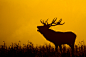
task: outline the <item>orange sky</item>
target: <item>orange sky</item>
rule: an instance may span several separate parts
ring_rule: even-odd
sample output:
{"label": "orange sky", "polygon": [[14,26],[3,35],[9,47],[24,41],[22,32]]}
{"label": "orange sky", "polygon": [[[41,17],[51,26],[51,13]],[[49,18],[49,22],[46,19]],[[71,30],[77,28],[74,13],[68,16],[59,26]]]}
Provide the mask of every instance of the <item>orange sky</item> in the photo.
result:
{"label": "orange sky", "polygon": [[[81,41],[84,41],[82,40],[86,41],[86,34],[85,36],[86,32],[86,25],[85,27],[86,23],[86,0],[0,0],[0,45],[4,43],[2,42],[5,41],[8,46],[9,44],[10,46],[11,42],[16,43],[20,40],[22,45],[23,44],[24,44],[28,42],[28,40],[32,42],[35,46],[36,44],[38,45],[42,45],[46,43],[49,44],[50,42],[45,39],[38,31],[37,33],[37,26],[43,25],[40,23],[40,19],[47,20],[49,18],[48,22],[50,23],[53,19],[53,18],[57,17],[58,18],[57,22],[60,18],[62,18],[62,22],[65,22],[65,24],[61,26],[59,25],[54,27],[54,26],[50,28],[56,31],[62,31],[64,32],[69,31],[73,31],[76,35],[77,33],[77,37],[75,41],[75,44],[78,44],[80,40]],[[55,45],[51,43],[52,47],[53,46]]]}

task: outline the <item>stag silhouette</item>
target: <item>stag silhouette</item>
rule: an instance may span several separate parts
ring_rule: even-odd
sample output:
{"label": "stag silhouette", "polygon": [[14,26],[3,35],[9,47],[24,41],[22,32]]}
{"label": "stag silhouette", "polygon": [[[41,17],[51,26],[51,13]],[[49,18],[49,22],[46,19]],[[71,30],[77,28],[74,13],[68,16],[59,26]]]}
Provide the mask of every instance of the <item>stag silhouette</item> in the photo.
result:
{"label": "stag silhouette", "polygon": [[48,18],[44,23],[44,19],[42,22],[40,19],[40,22],[45,26],[37,26],[38,30],[37,31],[41,33],[47,40],[54,43],[55,45],[55,50],[57,50],[58,46],[60,47],[60,51],[62,51],[62,50],[61,47],[62,49],[61,45],[64,44],[68,44],[74,52],[74,45],[76,37],[76,36],[77,35],[72,32],[57,32],[48,28],[52,27],[50,26],[63,25],[65,22],[61,24],[62,19],[61,19],[57,22],[56,23],[54,22],[58,19],[56,18],[54,18],[52,22],[53,23],[48,24],[47,20],[48,22]]}

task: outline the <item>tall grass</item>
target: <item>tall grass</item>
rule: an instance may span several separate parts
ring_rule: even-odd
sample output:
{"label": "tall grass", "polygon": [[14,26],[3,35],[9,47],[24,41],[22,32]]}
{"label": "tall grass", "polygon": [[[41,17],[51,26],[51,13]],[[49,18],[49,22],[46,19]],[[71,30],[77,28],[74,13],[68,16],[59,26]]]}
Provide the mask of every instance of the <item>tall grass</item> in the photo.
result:
{"label": "tall grass", "polygon": [[[19,42],[18,44],[16,43],[11,43],[13,44],[8,47],[5,45],[5,42],[4,43],[4,45],[0,46],[0,57],[8,57],[6,56],[11,57],[71,57],[72,56],[71,52],[71,48],[67,48],[66,46],[63,46],[62,50],[62,54],[59,47],[56,52],[55,49],[50,45],[43,46],[39,46],[33,47],[33,45],[30,41],[26,46],[24,43],[22,48],[20,44],[19,46]],[[74,51],[74,57],[86,57],[86,46],[84,45],[78,45],[80,46],[76,45],[75,44]]]}

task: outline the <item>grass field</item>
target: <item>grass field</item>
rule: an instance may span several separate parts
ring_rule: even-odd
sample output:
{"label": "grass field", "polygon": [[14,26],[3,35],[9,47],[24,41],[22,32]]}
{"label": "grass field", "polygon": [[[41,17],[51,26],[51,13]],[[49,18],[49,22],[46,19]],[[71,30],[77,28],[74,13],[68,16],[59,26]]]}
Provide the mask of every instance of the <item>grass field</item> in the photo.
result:
{"label": "grass field", "polygon": [[[60,49],[59,47],[57,51],[55,51],[55,50],[51,45],[41,46],[39,46],[33,47],[33,45],[30,41],[29,44],[25,45],[24,44],[22,48],[19,44],[15,43],[11,43],[13,44],[9,46],[10,47],[5,46],[5,42],[4,45],[0,46],[0,57],[8,57],[6,56],[11,57],[71,57],[72,56],[71,52],[71,48],[66,48],[66,46],[63,46],[62,50],[62,54],[60,51]],[[79,45],[81,46],[75,45],[74,50],[74,57],[86,57],[86,46],[84,45]]]}

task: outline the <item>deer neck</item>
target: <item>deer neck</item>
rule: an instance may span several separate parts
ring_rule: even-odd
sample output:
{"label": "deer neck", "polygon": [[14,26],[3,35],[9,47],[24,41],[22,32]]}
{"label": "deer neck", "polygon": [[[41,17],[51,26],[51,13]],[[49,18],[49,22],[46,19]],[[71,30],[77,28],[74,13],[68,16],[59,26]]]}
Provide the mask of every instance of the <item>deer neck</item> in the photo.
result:
{"label": "deer neck", "polygon": [[47,30],[41,31],[39,32],[45,37],[48,35],[52,35],[51,32],[52,31],[53,33],[53,30],[49,29],[45,29]]}

